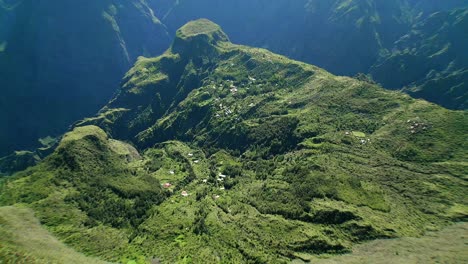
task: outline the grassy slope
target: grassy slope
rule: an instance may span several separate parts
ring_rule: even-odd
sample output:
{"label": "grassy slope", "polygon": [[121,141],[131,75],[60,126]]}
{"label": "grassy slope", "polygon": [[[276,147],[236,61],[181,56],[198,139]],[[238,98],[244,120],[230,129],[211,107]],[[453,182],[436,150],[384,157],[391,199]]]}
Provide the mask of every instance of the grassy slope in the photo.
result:
{"label": "grassy slope", "polygon": [[12,263],[78,263],[88,263],[92,264],[107,263],[93,258],[87,257],[73,250],[59,241],[40,225],[39,221],[35,218],[32,210],[26,208],[12,207],[0,207],[0,221],[1,225],[0,232],[0,262],[5,264]]}
{"label": "grassy slope", "polygon": [[[466,191],[467,113],[447,110],[355,79],[334,76],[314,66],[292,61],[264,50],[230,44],[224,34],[215,30],[198,34],[196,21],[187,32],[180,31],[174,49],[157,58],[140,60],[127,75],[121,91],[98,116],[84,121],[64,139],[56,152],[39,165],[8,180],[4,185],[1,197],[4,204],[29,203],[36,211],[39,219],[63,240],[81,251],[117,261],[136,260],[143,262],[154,255],[166,262],[195,263],[239,262],[282,263],[297,257],[347,252],[357,243],[378,238],[417,236],[467,217]],[[131,141],[139,147],[141,155],[130,145],[109,139],[102,130],[90,124],[99,126],[115,138]],[[169,189],[160,190],[160,183],[172,183]],[[182,197],[182,191],[188,191],[188,197]],[[228,176],[220,181],[220,173]]]}

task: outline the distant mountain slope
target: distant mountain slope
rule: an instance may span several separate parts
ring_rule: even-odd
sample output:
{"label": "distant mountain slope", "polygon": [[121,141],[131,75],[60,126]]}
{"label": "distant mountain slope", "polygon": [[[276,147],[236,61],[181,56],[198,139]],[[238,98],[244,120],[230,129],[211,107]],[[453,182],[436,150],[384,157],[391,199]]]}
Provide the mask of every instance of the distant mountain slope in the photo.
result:
{"label": "distant mountain slope", "polygon": [[287,263],[296,258],[308,260],[319,254],[347,253],[357,243],[375,239],[419,235],[457,221],[466,221],[468,214],[466,195],[468,117],[466,112],[449,110],[398,92],[389,91],[373,84],[346,77],[337,77],[317,67],[288,59],[265,50],[232,44],[219,26],[207,20],[196,20],[179,29],[170,50],[157,58],[141,58],[127,74],[118,93],[96,116],[76,123],[73,130],[65,135],[56,151],[38,165],[5,180],[1,187],[0,200],[4,206],[22,202],[34,209],[40,221],[65,242],[80,251],[111,261],[182,263]]}
{"label": "distant mountain slope", "polygon": [[35,146],[38,138],[62,133],[74,121],[93,113],[108,101],[118,86],[121,77],[140,55],[152,56],[160,54],[169,44],[169,39],[165,28],[154,15],[152,9],[148,7],[145,1],[127,0],[84,1],[56,0],[45,1],[27,0],[20,1],[2,0],[0,4],[0,84],[2,91],[0,103],[0,156],[12,151]]}
{"label": "distant mountain slope", "polygon": [[468,48],[468,8],[453,11],[441,12],[436,13],[414,26],[410,33],[404,36],[397,42],[392,54],[383,57],[382,62],[375,64],[371,70],[372,75],[387,88],[399,89],[406,86],[406,91],[415,96],[423,98],[451,108],[460,109],[468,109]]}

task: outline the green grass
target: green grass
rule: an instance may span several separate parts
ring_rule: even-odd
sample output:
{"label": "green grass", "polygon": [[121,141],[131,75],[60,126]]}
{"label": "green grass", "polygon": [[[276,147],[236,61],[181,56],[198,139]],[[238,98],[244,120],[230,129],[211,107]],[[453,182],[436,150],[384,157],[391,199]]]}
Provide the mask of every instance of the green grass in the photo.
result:
{"label": "green grass", "polygon": [[356,131],[352,131],[352,134],[357,137],[364,138],[366,137],[366,134],[362,132]]}
{"label": "green grass", "polygon": [[63,147],[70,142],[74,142],[78,140],[82,139],[86,137],[95,137],[99,140],[106,140],[107,136],[102,130],[97,127],[93,126],[86,126],[84,127],[79,127],[74,130],[73,133],[69,133],[65,134],[62,140],[60,145]]}
{"label": "green grass", "polygon": [[203,34],[206,35],[210,34],[214,32],[218,32],[222,29],[217,25],[210,21],[205,19],[199,19],[187,24],[181,28],[179,30],[178,34],[180,34],[179,37],[190,37]]}

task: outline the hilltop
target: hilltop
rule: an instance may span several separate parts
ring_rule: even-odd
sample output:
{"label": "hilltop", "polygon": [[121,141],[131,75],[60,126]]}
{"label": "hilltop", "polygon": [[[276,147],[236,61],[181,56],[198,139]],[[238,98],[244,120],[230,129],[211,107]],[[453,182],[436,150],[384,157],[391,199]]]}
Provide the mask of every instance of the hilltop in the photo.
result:
{"label": "hilltop", "polygon": [[376,239],[418,236],[467,219],[466,184],[468,148],[465,136],[468,132],[467,112],[448,110],[422,100],[416,100],[402,93],[389,91],[370,82],[334,75],[315,66],[291,60],[266,50],[233,44],[219,26],[207,20],[195,20],[180,28],[171,47],[161,56],[154,58],[139,58],[135,65],[125,76],[121,87],[114,97],[97,115],[75,123],[73,129],[64,136],[56,150],[38,165],[5,180],[0,193],[1,205],[25,204],[34,210],[41,223],[68,245],[81,252],[110,261],[145,263],[154,260],[170,263],[213,263],[226,262],[287,263],[293,259],[311,260],[319,255],[348,253],[357,244]]}

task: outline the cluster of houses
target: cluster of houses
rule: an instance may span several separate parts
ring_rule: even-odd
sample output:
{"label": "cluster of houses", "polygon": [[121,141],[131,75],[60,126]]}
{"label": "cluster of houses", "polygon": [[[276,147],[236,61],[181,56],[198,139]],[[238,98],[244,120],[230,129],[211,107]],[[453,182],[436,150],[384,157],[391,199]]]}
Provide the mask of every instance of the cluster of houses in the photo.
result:
{"label": "cluster of houses", "polygon": [[420,122],[413,120],[409,119],[408,121],[407,119],[407,124],[409,124],[409,126],[408,128],[411,134],[415,134],[419,132],[427,130],[428,128],[427,124],[423,123],[425,122]]}
{"label": "cluster of houses", "polygon": [[230,87],[230,91],[232,94],[236,94],[238,91],[237,85],[236,87],[234,84],[231,84]]}
{"label": "cluster of houses", "polygon": [[372,141],[368,138],[369,139],[360,139],[360,143],[362,144],[366,144],[371,142]]}
{"label": "cluster of houses", "polygon": [[227,176],[221,173],[219,173],[217,180],[221,182],[224,181],[224,180]]}
{"label": "cluster of houses", "polygon": [[[216,181],[223,182],[226,177],[228,176],[221,173],[220,172]],[[163,184],[162,183],[163,188],[168,189],[172,187],[173,186],[171,183],[167,182]],[[184,197],[188,197],[190,194],[186,191],[184,190],[183,192],[182,190],[180,195]],[[195,154],[191,153],[187,153],[189,158],[193,158]],[[219,199],[220,197],[220,195],[213,195],[213,199]],[[175,173],[175,171],[170,169],[169,174],[174,175]],[[202,182],[204,183],[208,183],[208,179],[203,179]],[[192,162],[196,164],[200,162],[198,159]],[[225,187],[223,186],[218,189],[222,190],[225,190]]]}
{"label": "cluster of houses", "polygon": [[[222,100],[218,97],[214,99],[218,106],[220,111],[214,114],[216,118],[219,118],[223,116],[229,116],[235,113],[235,111],[227,106],[226,106],[221,103],[218,103]],[[238,93],[240,88],[238,88],[240,87],[235,85],[233,80],[229,80],[224,83],[220,84],[219,88],[229,88],[230,93],[234,95]],[[251,76],[248,76],[248,84],[240,84],[241,87],[246,87],[247,91],[249,85],[253,85],[257,80],[257,79]],[[218,88],[217,87],[216,83],[213,81],[211,81],[206,84],[214,89]],[[248,107],[254,107],[255,105],[254,103],[250,103]],[[264,85],[260,83],[255,86],[259,87],[261,87]],[[290,105],[293,102],[289,102]]]}
{"label": "cluster of houses", "polygon": [[[221,103],[219,105],[220,110],[227,116],[228,116],[234,113],[230,108],[226,106]],[[222,116],[218,113],[217,112],[216,117],[220,117]]]}

